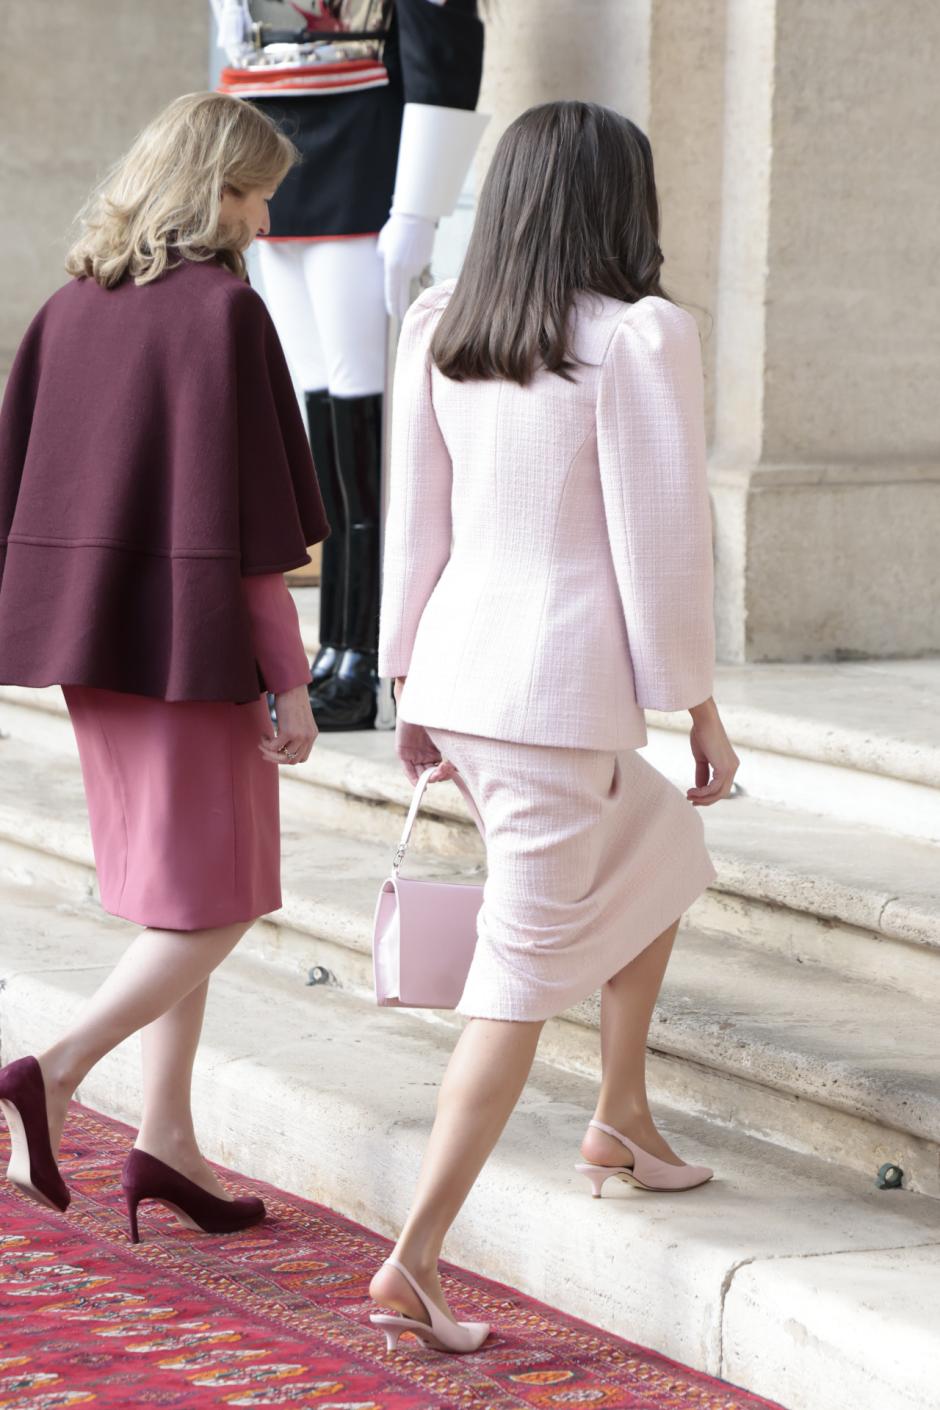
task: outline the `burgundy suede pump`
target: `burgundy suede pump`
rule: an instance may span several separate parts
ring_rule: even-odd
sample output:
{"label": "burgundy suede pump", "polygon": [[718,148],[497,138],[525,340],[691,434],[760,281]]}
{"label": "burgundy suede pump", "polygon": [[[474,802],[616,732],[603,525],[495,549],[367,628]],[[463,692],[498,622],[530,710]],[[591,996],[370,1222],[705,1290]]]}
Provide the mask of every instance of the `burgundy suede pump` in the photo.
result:
{"label": "burgundy suede pump", "polygon": [[0,1071],[0,1107],[9,1127],[11,1139],[11,1154],[7,1169],[8,1178],[22,1192],[42,1205],[64,1212],[70,1203],[71,1195],[61,1175],[51,1149],[44,1079],[38,1061],[32,1056],[13,1061]]}
{"label": "burgundy suede pump", "polygon": [[267,1213],[263,1201],[256,1197],[242,1197],[229,1201],[215,1196],[148,1153],[134,1148],[126,1159],[122,1173],[122,1186],[126,1198],[132,1243],[139,1243],[138,1207],[144,1200],[154,1200],[170,1208],[184,1225],[208,1234],[222,1234],[238,1232],[262,1221]]}

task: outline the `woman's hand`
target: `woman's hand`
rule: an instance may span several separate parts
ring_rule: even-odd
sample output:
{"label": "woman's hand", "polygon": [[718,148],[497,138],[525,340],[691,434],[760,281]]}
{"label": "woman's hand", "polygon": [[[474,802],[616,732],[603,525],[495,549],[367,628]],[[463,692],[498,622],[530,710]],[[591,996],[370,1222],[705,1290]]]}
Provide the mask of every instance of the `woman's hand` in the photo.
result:
{"label": "woman's hand", "polygon": [[[402,719],[399,713],[396,724],[396,751],[410,782],[414,785],[427,767],[438,765],[428,781],[437,782],[451,778],[457,771],[454,765],[444,760],[423,726],[412,724]],[[397,678],[394,687],[394,694],[397,705],[405,682],[405,678]]]}
{"label": "woman's hand", "polygon": [[725,731],[714,699],[710,698],[690,711],[693,721],[690,742],[696,765],[695,786],[687,791],[687,798],[696,806],[707,806],[730,796],[739,762]]}
{"label": "woman's hand", "polygon": [[301,763],[309,757],[318,734],[317,728],[310,704],[306,685],[300,685],[275,697],[275,708],[277,719],[277,736],[263,738],[259,746],[264,759],[279,765]]}

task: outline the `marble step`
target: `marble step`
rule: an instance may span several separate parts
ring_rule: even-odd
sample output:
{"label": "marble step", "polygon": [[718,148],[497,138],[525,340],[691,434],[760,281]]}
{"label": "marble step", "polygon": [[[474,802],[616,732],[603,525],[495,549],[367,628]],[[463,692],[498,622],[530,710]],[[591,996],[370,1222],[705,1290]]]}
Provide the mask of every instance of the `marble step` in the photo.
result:
{"label": "marble step", "polygon": [[[588,1077],[539,1060],[516,1112],[452,1230],[444,1253],[457,1263],[511,1284],[557,1307],[796,1410],[933,1410],[940,1334],[935,1308],[940,1262],[940,1202],[904,1191],[879,1191],[849,1172],[665,1106],[655,1113],[668,1138],[686,1158],[714,1166],[716,1179],[683,1195],[657,1195],[618,1185],[594,1202],[572,1167],[595,1091]],[[207,1155],[237,1169],[319,1201],[392,1237],[405,1213],[433,1113],[435,1091],[453,1040],[452,1031],[401,1011],[379,1010],[333,987],[304,987],[298,979],[239,950],[214,978],[193,1088],[197,1127]],[[53,891],[0,884],[0,1060],[40,1050],[70,1025],[119,952],[129,928]],[[131,1039],[101,1063],[81,1087],[81,1101],[133,1124],[140,1109],[139,1046]]]}
{"label": "marble step", "polygon": [[[940,659],[901,661],[757,665],[719,668],[715,688],[726,727],[740,758],[739,783],[749,796],[849,822],[862,822],[899,835],[940,843],[940,718],[935,705],[940,692]],[[669,776],[684,779],[689,772],[688,715],[649,712],[647,758]]]}
{"label": "marble step", "polygon": [[[935,1039],[935,1004],[925,997],[892,989],[883,981],[852,979],[823,965],[801,965],[788,956],[751,946],[729,934],[702,932],[692,918],[679,940],[651,1031],[650,1082],[659,1099],[854,1169],[869,1179],[887,1160],[901,1165],[908,1188],[940,1196],[940,1050]],[[363,995],[371,988],[370,926],[378,885],[390,862],[382,843],[325,826],[314,817],[284,808],[284,908],[252,931],[244,947],[302,981],[316,967],[327,984]],[[29,886],[54,886],[82,901],[93,897],[94,879],[81,784],[76,765],[62,756],[39,758],[27,747],[8,740],[0,743],[0,873]],[[596,1076],[598,1005],[590,1000],[549,1025],[544,1044],[545,1055],[561,1067]],[[446,858],[431,850],[408,859],[414,873],[480,880],[479,864],[472,856]]]}

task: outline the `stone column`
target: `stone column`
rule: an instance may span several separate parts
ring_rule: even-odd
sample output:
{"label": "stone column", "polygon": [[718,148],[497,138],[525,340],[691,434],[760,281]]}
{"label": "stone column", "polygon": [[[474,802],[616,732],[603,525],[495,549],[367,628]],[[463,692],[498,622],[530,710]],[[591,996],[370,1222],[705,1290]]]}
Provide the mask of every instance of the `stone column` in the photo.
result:
{"label": "stone column", "polygon": [[66,278],[62,265],[73,217],[93,184],[130,143],[138,130],[174,96],[206,87],[209,25],[207,0],[163,0],[158,4],[109,0],[77,5],[74,0],[44,0],[44,4],[14,3],[4,6],[0,90],[0,129],[7,135],[0,149],[0,250],[0,382],[4,378],[24,329],[40,305]]}
{"label": "stone column", "polygon": [[940,212],[936,149],[940,127],[940,8],[925,0],[728,0],[720,254],[715,309],[717,331],[715,425],[712,471],[718,531],[718,614],[720,649],[726,660],[787,660],[904,655],[940,650],[940,281],[936,251]]}

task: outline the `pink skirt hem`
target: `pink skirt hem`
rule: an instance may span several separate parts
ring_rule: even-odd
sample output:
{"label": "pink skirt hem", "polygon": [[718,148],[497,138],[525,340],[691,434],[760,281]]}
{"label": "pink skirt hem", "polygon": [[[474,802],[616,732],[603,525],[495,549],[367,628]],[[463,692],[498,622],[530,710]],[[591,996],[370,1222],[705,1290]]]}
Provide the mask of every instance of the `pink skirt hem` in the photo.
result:
{"label": "pink skirt hem", "polygon": [[705,846],[702,818],[680,791],[634,750],[610,751],[513,743],[435,729],[429,731],[444,758],[455,764],[468,785],[486,828],[487,873],[474,956],[457,1011],[463,1016],[514,1021],[544,1021],[587,999],[683,915],[717,875]]}

